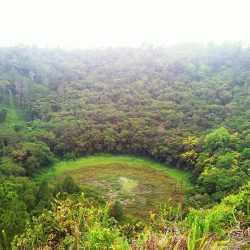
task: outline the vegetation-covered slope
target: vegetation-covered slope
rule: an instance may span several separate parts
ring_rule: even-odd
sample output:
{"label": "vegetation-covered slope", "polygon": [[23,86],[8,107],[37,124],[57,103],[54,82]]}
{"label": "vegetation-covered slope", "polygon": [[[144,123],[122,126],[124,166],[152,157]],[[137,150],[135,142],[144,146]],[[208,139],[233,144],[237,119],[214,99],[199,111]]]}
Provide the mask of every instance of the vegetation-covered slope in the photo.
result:
{"label": "vegetation-covered slope", "polygon": [[[187,205],[197,208],[205,207],[210,208],[222,200],[225,195],[238,192],[239,188],[249,180],[250,152],[250,94],[250,48],[243,47],[238,44],[225,44],[217,46],[211,44],[205,47],[200,45],[187,45],[168,48],[156,48],[152,47],[104,49],[81,51],[65,51],[58,49],[41,49],[29,47],[0,48],[0,178],[2,182],[0,192],[0,228],[6,231],[8,239],[23,230],[24,221],[34,214],[38,216],[44,208],[50,208],[50,202],[58,189],[43,182],[36,184],[28,178],[53,163],[56,158],[70,159],[100,152],[147,156],[178,169],[190,169],[192,173],[192,181],[195,187],[189,189]],[[63,185],[65,193],[72,192],[65,187],[73,180],[67,180]],[[17,209],[23,213],[22,218],[16,217]],[[78,187],[72,184],[74,188],[72,193],[79,192]],[[5,209],[7,203],[9,210]]]}
{"label": "vegetation-covered slope", "polygon": [[151,214],[151,219],[147,226],[138,223],[124,224],[118,224],[110,215],[109,207],[99,208],[91,207],[85,202],[83,196],[77,203],[69,199],[62,202],[57,201],[53,206],[52,210],[44,213],[36,219],[27,228],[24,234],[15,238],[13,245],[13,249],[19,249],[23,247],[26,249],[66,249],[70,248],[77,249],[121,249],[125,250],[134,249],[178,249],[182,250],[187,249],[193,250],[198,249],[248,249],[249,237],[249,230],[241,229],[249,227],[250,218],[246,214],[249,207],[247,204],[249,197],[249,186],[242,188],[239,194],[229,196],[223,200],[220,204],[208,210],[191,210],[187,217],[183,221],[183,213],[179,206],[174,208],[169,206],[162,207],[160,214]]}

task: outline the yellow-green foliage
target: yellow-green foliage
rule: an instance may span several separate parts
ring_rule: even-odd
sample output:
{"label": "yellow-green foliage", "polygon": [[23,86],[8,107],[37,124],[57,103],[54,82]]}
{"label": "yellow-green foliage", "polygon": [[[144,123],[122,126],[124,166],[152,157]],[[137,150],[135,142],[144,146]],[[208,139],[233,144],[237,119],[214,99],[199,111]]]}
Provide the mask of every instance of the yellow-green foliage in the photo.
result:
{"label": "yellow-green foliage", "polygon": [[13,245],[13,249],[24,246],[31,250],[33,245],[35,248],[50,249],[57,247],[57,249],[65,249],[69,247],[79,249],[111,249],[113,244],[117,244],[118,240],[122,244],[122,238],[120,238],[120,233],[117,227],[117,223],[108,214],[109,210],[108,206],[101,208],[96,208],[85,203],[83,195],[79,202],[75,203],[71,199],[67,199],[64,201],[56,201],[51,211],[46,211],[36,219],[34,219],[34,227],[32,224],[28,225],[24,234],[15,238]]}
{"label": "yellow-green foliage", "polygon": [[249,226],[250,218],[249,208],[250,200],[250,182],[242,188],[239,194],[227,196],[228,197],[224,198],[220,204],[215,206],[211,209],[201,209],[199,210],[191,209],[188,215],[183,224],[186,228],[190,228],[194,221],[199,229],[200,234],[204,233],[209,234],[207,233],[212,233],[219,237],[225,237],[229,231],[238,225],[238,223],[243,223],[245,227]]}
{"label": "yellow-green foliage", "polygon": [[126,237],[131,232],[126,232],[126,228],[131,229],[127,224],[123,226],[115,221],[109,214],[109,206],[107,205],[102,208],[97,208],[90,205],[82,196],[78,202],[67,199],[64,201],[56,201],[51,211],[46,211],[27,226],[25,232],[15,238],[12,244],[13,249],[84,249],[112,249],[116,250],[141,249],[187,249],[189,250],[219,248],[223,246],[231,245],[246,246],[247,239],[241,239],[241,242],[235,242],[232,235],[232,232],[246,229],[249,225],[249,207],[250,183],[243,188],[239,194],[229,196],[223,200],[220,204],[208,210],[197,210],[191,209],[186,219],[183,222],[182,217],[181,207],[172,208],[169,206],[162,207],[160,214],[151,214],[151,220],[149,224],[141,230],[137,231],[132,237]]}

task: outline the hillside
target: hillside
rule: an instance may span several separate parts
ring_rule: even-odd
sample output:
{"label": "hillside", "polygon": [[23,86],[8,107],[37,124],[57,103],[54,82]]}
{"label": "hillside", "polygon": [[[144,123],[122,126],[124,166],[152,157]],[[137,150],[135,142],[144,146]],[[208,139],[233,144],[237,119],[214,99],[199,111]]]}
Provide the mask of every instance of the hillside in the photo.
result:
{"label": "hillside", "polygon": [[[81,173],[84,182],[88,183],[90,176],[106,175],[109,170],[104,168],[105,159],[98,159],[96,172],[75,172],[72,176],[62,175],[55,165],[70,162],[69,168],[83,167],[89,156],[104,153],[112,154],[114,158],[118,155],[130,155],[147,158],[151,165],[161,163],[161,167],[170,169],[170,179],[177,175],[186,177],[186,171],[190,173],[190,185],[185,191],[181,217],[176,219],[183,235],[193,222],[196,214],[201,222],[206,213],[217,213],[221,216],[217,229],[208,228],[199,233],[200,238],[206,232],[211,241],[229,239],[228,231],[230,227],[224,223],[227,219],[222,210],[224,199],[230,199],[230,203],[235,209],[233,217],[227,218],[234,228],[238,225],[243,232],[249,227],[249,207],[248,199],[249,195],[250,139],[250,48],[237,44],[209,45],[205,46],[192,44],[165,48],[146,46],[139,48],[114,48],[87,50],[78,50],[44,49],[24,46],[0,48],[0,182],[0,230],[4,230],[0,237],[0,248],[7,248],[15,235],[19,235],[25,231],[28,239],[29,229],[24,226],[27,220],[30,224],[32,215],[38,218],[30,228],[45,224],[40,220],[45,209],[56,212],[56,202],[64,202],[68,198],[76,207],[81,192],[85,192],[88,206],[94,200],[95,210],[100,205],[102,210],[106,200],[101,201],[97,186],[87,189],[77,179]],[[127,167],[132,156],[120,166],[113,167],[112,171],[117,171],[116,176],[124,174],[126,170],[133,187],[132,169]],[[58,182],[54,183],[47,179],[34,178],[40,173],[49,173],[59,171]],[[129,241],[143,230],[143,226],[136,229],[135,235],[127,235],[129,230],[119,228],[116,233]],[[119,220],[114,210],[127,210],[114,198],[111,202],[111,217]],[[242,203],[234,201],[227,197],[240,197],[239,192],[244,192]],[[147,185],[155,178],[145,177],[149,174],[142,173],[140,181],[144,178]],[[168,189],[168,179],[162,176],[162,188]],[[150,232],[159,233],[159,224],[153,226]],[[111,183],[116,187],[120,185],[117,180]],[[168,200],[164,195],[159,199],[164,202]],[[119,221],[119,227],[127,223]],[[137,210],[143,209],[139,202]],[[101,192],[110,192],[109,188]],[[138,178],[139,172],[133,173]],[[59,199],[52,205],[55,198]],[[146,210],[152,210],[150,205]],[[171,204],[176,208],[178,204]]]}

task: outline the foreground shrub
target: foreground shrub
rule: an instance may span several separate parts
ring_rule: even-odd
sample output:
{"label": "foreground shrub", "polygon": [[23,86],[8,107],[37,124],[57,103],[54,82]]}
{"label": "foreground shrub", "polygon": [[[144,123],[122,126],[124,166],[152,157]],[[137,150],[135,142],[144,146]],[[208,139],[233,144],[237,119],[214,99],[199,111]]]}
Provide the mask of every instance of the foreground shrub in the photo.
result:
{"label": "foreground shrub", "polygon": [[249,226],[250,218],[249,211],[250,183],[242,188],[239,194],[231,195],[226,198],[219,204],[210,209],[191,209],[184,220],[181,205],[174,208],[170,206],[162,206],[158,214],[151,214],[151,218],[149,223],[144,225],[139,222],[134,225],[126,221],[118,223],[114,218],[110,216],[114,211],[114,207],[110,209],[108,205],[96,208],[88,203],[81,194],[80,201],[74,201],[68,198],[64,201],[56,200],[51,210],[45,212],[28,224],[23,234],[16,236],[12,244],[12,249],[103,249],[125,250],[130,249],[185,249],[189,250],[204,249],[238,249],[243,246],[246,247],[249,236]]}
{"label": "foreground shrub", "polygon": [[118,241],[122,242],[122,239],[119,239],[120,235],[116,221],[108,215],[109,210],[108,206],[101,208],[95,208],[92,206],[87,206],[82,195],[80,202],[75,202],[70,199],[66,199],[65,201],[57,201],[55,202],[51,211],[46,211],[27,226],[25,233],[15,238],[13,245],[13,249],[17,249],[21,248],[30,249],[36,248],[41,249],[65,249],[69,248],[92,249],[98,249],[102,248],[109,249]]}

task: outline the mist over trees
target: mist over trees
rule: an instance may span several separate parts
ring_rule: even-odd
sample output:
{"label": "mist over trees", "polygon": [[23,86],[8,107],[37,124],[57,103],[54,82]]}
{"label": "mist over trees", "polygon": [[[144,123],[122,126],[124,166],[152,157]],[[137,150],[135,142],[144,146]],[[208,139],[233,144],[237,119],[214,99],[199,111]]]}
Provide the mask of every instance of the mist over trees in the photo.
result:
{"label": "mist over trees", "polygon": [[[222,45],[182,45],[166,48],[147,46],[139,48],[115,48],[65,51],[60,49],[42,49],[24,46],[0,48],[0,176],[2,183],[0,189],[0,211],[8,204],[9,209],[8,213],[19,211],[24,214],[19,222],[10,214],[0,215],[0,230],[6,225],[11,225],[5,229],[11,237],[22,231],[21,226],[30,214],[38,214],[44,207],[48,209],[54,190],[44,184],[37,189],[34,183],[28,178],[44,168],[48,168],[57,158],[70,159],[96,153],[130,154],[150,157],[158,161],[179,169],[191,170],[194,187],[189,189],[188,200],[189,204],[197,209],[203,207],[210,208],[220,201],[227,195],[236,193],[249,180],[250,148],[250,47],[227,43]],[[40,195],[43,189],[49,190],[49,198]],[[13,194],[12,199],[5,202],[4,200],[9,193]]]}

